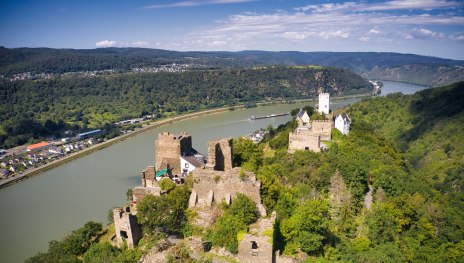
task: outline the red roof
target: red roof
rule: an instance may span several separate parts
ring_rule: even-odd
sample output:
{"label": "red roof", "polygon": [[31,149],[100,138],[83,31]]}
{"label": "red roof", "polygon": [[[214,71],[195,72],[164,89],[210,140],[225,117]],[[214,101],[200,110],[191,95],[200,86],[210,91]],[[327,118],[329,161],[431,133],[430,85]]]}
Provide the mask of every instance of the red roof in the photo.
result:
{"label": "red roof", "polygon": [[31,150],[44,147],[49,146],[49,143],[47,142],[41,142],[36,144],[30,145],[27,147],[27,150]]}

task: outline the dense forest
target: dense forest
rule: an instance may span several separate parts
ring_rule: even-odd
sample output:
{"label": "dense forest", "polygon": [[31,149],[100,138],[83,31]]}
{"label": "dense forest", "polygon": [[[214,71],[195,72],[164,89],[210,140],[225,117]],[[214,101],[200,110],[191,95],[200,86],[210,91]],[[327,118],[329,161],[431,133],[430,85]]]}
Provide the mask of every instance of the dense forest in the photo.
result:
{"label": "dense forest", "polygon": [[219,70],[201,70],[178,73],[131,73],[89,77],[63,77],[50,79],[14,81],[0,80],[1,91],[0,102],[0,147],[5,148],[22,144],[32,139],[54,135],[66,129],[82,130],[100,127],[124,119],[154,114],[159,118],[186,112],[237,104],[267,100],[289,100],[299,98],[315,97],[319,91],[327,91],[334,95],[362,93],[372,91],[372,84],[348,70],[335,68],[274,66],[268,67]]}
{"label": "dense forest", "polygon": [[[9,49],[0,47],[0,75],[10,76],[14,74],[29,72],[38,74],[43,73],[53,73],[57,74],[69,72],[103,70],[121,70],[125,71],[142,67],[156,67],[167,64],[180,63],[192,65],[192,68],[221,68],[250,67],[262,65],[318,65],[345,68],[374,79],[398,81],[430,86],[450,84],[455,82],[464,80],[464,61],[454,60],[408,54],[368,52],[303,52],[285,51],[279,52],[257,51],[223,52],[181,52],[155,49],[133,48],[107,48],[84,50],[37,48],[23,48]],[[396,74],[392,75],[392,70],[398,69]]]}
{"label": "dense forest", "polygon": [[[297,151],[293,154],[287,154],[288,135],[296,126],[295,120],[272,130],[264,142],[256,144],[245,138],[234,139],[234,163],[246,170],[254,171],[261,181],[261,197],[268,211],[277,211],[277,218],[272,236],[274,249],[286,255],[294,255],[303,251],[309,256],[303,262],[464,262],[464,192],[464,132],[464,81],[450,86],[425,90],[412,95],[392,94],[385,97],[364,100],[341,110],[349,113],[352,120],[352,127],[348,136],[344,136],[335,129],[327,151],[316,153],[308,151]],[[144,227],[144,239],[136,250],[116,249],[104,239],[80,239],[71,246],[66,247],[74,235],[85,232],[93,224],[89,223],[61,241],[51,241],[49,251],[31,258],[28,262],[56,262],[67,259],[71,262],[134,262],[147,247],[173,232],[185,237],[198,234],[217,247],[224,247],[232,253],[237,253],[237,238],[256,218],[253,200],[241,195],[230,205],[222,205],[216,223],[205,229],[194,228],[189,222],[194,214],[186,208],[191,184],[188,180],[184,186],[167,185],[163,187],[168,193],[159,197],[152,197],[142,200],[137,216]],[[168,256],[168,262],[200,262],[189,257],[189,248],[180,243]]]}

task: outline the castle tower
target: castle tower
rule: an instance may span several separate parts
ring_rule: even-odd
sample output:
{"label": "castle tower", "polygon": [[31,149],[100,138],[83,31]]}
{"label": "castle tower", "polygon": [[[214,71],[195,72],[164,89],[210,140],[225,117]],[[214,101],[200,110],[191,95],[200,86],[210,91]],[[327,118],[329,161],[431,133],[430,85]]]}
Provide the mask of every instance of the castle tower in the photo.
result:
{"label": "castle tower", "polygon": [[113,209],[114,222],[117,241],[117,244],[120,249],[123,245],[125,240],[127,247],[132,249],[136,246],[138,242],[142,237],[142,233],[141,228],[137,221],[136,212],[132,207],[128,206],[122,208],[117,208]]}
{"label": "castle tower", "polygon": [[155,156],[156,164],[155,168],[158,170],[162,169],[166,169],[166,165],[169,164],[170,167],[175,169],[171,172],[178,174],[180,173],[180,158],[183,154],[192,150],[192,139],[190,135],[186,132],[184,132],[179,135],[170,134],[169,132],[159,133],[157,139],[155,142]]}
{"label": "castle tower", "polygon": [[330,110],[330,94],[328,93],[319,93],[318,112],[321,114],[329,114]]}
{"label": "castle tower", "polygon": [[232,148],[232,139],[228,138],[223,139],[215,140],[208,142],[208,162],[206,166],[207,168],[219,171],[225,171],[229,170],[233,168],[232,163],[232,155],[233,157]]}

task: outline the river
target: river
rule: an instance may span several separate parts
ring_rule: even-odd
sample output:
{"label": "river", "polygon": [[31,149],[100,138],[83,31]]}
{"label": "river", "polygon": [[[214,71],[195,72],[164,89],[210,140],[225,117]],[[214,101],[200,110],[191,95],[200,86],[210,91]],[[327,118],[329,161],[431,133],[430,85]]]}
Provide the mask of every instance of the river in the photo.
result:
{"label": "river", "polygon": [[[281,104],[224,112],[212,115],[207,115],[156,128],[81,158],[0,190],[0,262],[21,262],[40,251],[46,251],[49,241],[62,239],[69,232],[82,226],[89,220],[99,221],[106,224],[108,210],[115,206],[119,206],[125,203],[127,189],[140,185],[140,171],[154,164],[154,141],[157,134],[166,131],[173,133],[186,131],[192,136],[194,148],[205,154],[208,140],[223,137],[237,137],[271,125],[275,127],[290,120],[290,116],[250,121],[248,117],[288,112],[292,109],[314,104],[314,102],[302,102],[294,104]],[[407,95],[427,87],[385,81],[382,95],[400,91]],[[331,101],[331,108],[336,109],[361,99],[350,99]]]}

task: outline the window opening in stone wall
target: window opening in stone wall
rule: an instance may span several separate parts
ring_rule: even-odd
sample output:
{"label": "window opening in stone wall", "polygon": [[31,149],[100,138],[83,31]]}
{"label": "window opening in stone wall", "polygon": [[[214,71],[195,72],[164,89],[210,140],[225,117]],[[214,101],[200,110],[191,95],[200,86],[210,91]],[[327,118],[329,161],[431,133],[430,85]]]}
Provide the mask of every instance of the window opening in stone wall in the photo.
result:
{"label": "window opening in stone wall", "polygon": [[251,248],[254,249],[258,249],[258,246],[256,241],[251,241]]}
{"label": "window opening in stone wall", "polygon": [[222,152],[222,148],[221,150],[220,144],[216,144],[215,149],[215,158],[216,163],[214,169],[215,170],[220,171],[224,171],[225,167],[225,158],[223,153]]}

